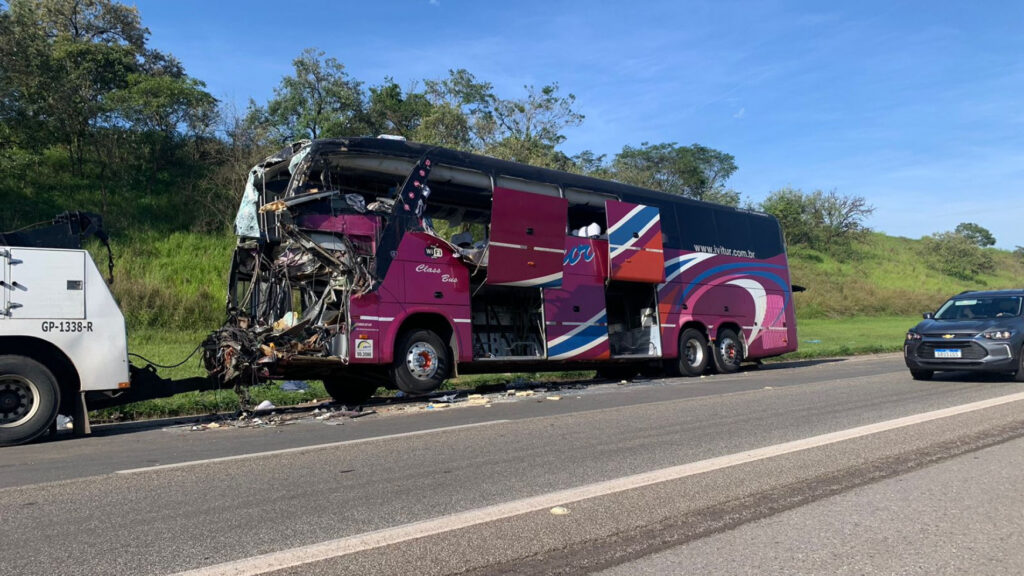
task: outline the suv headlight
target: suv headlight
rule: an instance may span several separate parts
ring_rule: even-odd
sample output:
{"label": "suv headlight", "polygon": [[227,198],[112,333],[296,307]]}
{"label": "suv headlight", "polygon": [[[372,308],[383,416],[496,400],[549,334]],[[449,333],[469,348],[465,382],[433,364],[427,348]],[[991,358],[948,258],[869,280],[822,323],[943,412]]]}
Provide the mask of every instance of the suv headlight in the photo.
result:
{"label": "suv headlight", "polygon": [[913,340],[920,340],[922,339],[922,335],[916,332],[910,331],[908,331],[906,335],[906,340],[910,341]]}
{"label": "suv headlight", "polygon": [[985,338],[995,340],[1004,340],[1012,338],[1012,332],[1003,330],[995,330],[993,331],[986,331],[981,335]]}

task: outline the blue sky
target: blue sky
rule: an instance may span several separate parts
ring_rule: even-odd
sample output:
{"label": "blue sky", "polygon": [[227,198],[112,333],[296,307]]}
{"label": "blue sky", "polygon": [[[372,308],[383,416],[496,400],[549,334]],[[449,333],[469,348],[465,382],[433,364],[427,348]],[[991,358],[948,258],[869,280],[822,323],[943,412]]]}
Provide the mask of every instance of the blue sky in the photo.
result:
{"label": "blue sky", "polygon": [[563,150],[571,154],[587,148],[611,156],[626,144],[670,142],[698,143],[734,154],[739,169],[728,184],[755,203],[782,186],[863,196],[877,209],[867,224],[888,234],[916,238],[971,221],[990,229],[1003,249],[1024,244],[1024,1],[912,2],[635,1],[631,2],[557,1],[380,0],[373,2],[136,0],[153,47],[173,53],[218,98],[243,108],[250,97],[264,103],[304,47],[317,47],[344,63],[352,76],[373,86],[389,75],[405,87],[418,80],[443,77],[449,68],[466,68],[505,97],[521,96],[523,85],[559,82],[563,92],[575,94],[584,125],[570,130]]}

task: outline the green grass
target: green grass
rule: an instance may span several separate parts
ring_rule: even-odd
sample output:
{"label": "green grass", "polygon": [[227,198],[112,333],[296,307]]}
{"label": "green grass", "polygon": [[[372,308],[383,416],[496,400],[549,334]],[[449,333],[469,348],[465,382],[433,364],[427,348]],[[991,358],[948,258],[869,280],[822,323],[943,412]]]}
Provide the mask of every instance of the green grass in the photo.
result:
{"label": "green grass", "polygon": [[966,281],[944,275],[928,267],[923,260],[921,241],[874,233],[848,257],[840,260],[830,255],[799,247],[789,251],[792,283],[806,287],[807,291],[794,295],[800,322],[816,318],[854,318],[864,316],[919,316],[921,312],[935,309],[951,295],[966,290],[1010,288],[1021,287],[1024,276],[1024,259],[1007,251],[986,248],[995,263],[994,273],[981,275],[975,281]]}
{"label": "green grass", "polygon": [[838,319],[816,318],[798,320],[797,328],[799,342],[797,351],[783,356],[778,359],[786,360],[890,352],[897,352],[901,350],[905,333],[920,320],[920,316],[884,316]]}

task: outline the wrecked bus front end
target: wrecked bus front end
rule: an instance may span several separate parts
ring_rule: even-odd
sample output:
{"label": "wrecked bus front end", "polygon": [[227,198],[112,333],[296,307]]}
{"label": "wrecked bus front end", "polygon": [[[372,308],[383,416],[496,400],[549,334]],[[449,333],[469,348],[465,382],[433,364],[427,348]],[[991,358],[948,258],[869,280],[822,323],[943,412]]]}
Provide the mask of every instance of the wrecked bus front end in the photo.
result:
{"label": "wrecked bus front end", "polygon": [[395,201],[396,193],[406,187],[424,191],[428,168],[408,173],[418,162],[399,162],[394,166],[379,166],[384,158],[348,153],[344,141],[301,141],[269,157],[251,170],[235,224],[238,241],[231,267],[227,304],[228,322],[208,338],[204,362],[209,373],[223,383],[245,386],[270,378],[322,378],[334,397],[347,396],[355,402],[369,396],[381,382],[365,369],[358,374],[346,374],[345,386],[331,384],[350,361],[351,302],[377,290],[403,231],[416,228],[423,211],[410,202]]}

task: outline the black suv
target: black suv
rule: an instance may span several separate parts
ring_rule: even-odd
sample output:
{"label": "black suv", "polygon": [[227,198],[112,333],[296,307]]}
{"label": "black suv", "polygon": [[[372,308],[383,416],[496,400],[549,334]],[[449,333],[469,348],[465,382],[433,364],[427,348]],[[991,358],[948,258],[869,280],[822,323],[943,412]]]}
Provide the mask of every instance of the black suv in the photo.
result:
{"label": "black suv", "polygon": [[924,320],[907,332],[904,347],[905,361],[914,379],[929,380],[935,371],[958,370],[1013,373],[1017,381],[1024,381],[1024,319],[1022,312],[1024,290],[966,292],[956,295],[941,306],[936,313],[924,313]]}

